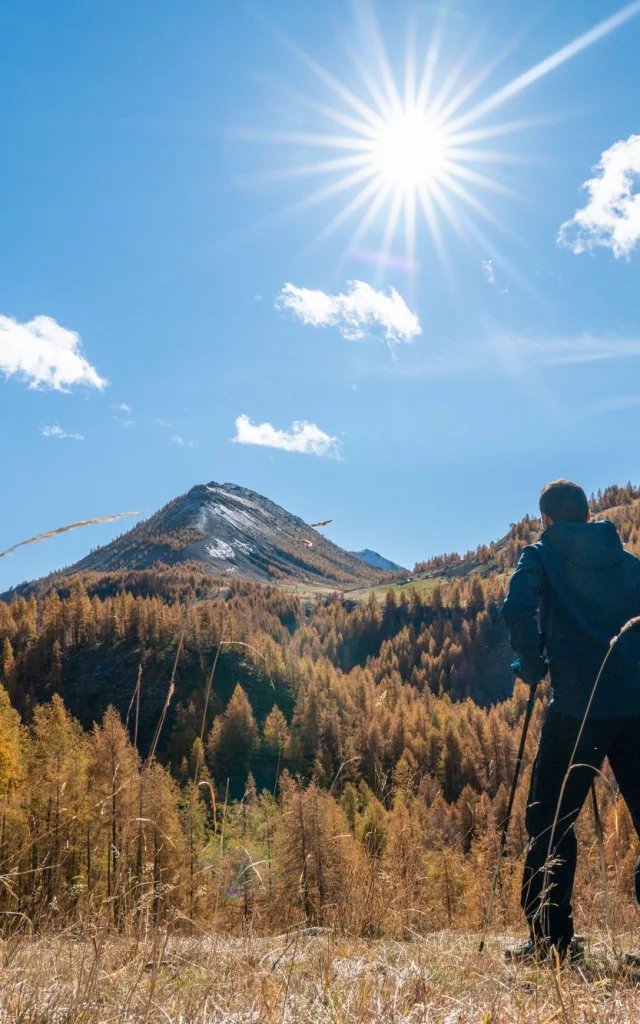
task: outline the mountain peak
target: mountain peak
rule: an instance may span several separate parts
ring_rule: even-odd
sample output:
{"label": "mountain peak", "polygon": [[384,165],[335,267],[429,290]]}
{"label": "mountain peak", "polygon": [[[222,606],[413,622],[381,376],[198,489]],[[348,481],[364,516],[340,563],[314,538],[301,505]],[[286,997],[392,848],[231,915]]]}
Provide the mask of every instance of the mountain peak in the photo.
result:
{"label": "mountain peak", "polygon": [[408,572],[406,568],[388,559],[371,549],[366,548],[360,551],[352,551],[351,554],[373,568],[388,572]]}
{"label": "mountain peak", "polygon": [[100,548],[56,576],[68,576],[76,573],[150,569],[154,567],[189,563],[212,575],[226,579],[244,577],[263,582],[295,582],[315,586],[350,587],[384,580],[382,573],[333,543],[302,520],[258,493],[234,483],[211,481],[206,484],[198,484],[120,537]]}

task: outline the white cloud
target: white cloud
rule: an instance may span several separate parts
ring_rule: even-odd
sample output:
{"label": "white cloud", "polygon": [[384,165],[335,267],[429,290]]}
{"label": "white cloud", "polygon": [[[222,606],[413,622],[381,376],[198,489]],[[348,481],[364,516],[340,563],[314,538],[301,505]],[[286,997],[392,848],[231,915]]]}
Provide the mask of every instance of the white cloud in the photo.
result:
{"label": "white cloud", "polygon": [[160,418],[157,418],[156,423],[157,421],[158,425],[164,428],[171,429],[172,425],[171,423]]}
{"label": "white cloud", "polygon": [[6,316],[0,316],[0,369],[7,377],[15,375],[25,380],[30,388],[49,388],[65,392],[71,385],[84,384],[101,390],[108,384],[87,360],[82,351],[81,339],[78,334],[59,325],[52,317],[40,315],[25,323],[20,323]]}
{"label": "white cloud", "polygon": [[78,433],[68,433],[55,424],[54,426],[46,426],[42,428],[42,436],[63,439],[71,439],[79,441],[84,441],[84,436]]}
{"label": "white cloud", "polygon": [[197,442],[193,440],[188,440],[177,434],[172,436],[171,441],[175,444],[192,448],[197,448]]}
{"label": "white cloud", "polygon": [[403,342],[411,343],[422,331],[419,319],[409,308],[400,294],[392,286],[387,293],[378,291],[365,282],[355,280],[347,282],[347,291],[336,295],[329,295],[320,290],[299,288],[287,282],[276,299],[276,308],[291,310],[304,324],[314,326],[336,326],[346,340],[357,340],[377,331],[382,331],[384,337],[391,346]]}
{"label": "white cloud", "polygon": [[241,415],[236,420],[236,436],[232,439],[235,443],[270,447],[287,451],[318,455],[328,455],[339,456],[339,442],[337,438],[327,434],[316,425],[305,421],[295,421],[289,430],[278,430],[270,423],[254,424],[247,415]]}
{"label": "white cloud", "polygon": [[496,283],[495,274],[492,262],[492,260],[483,260],[481,266],[482,264],[482,270],[487,280],[490,285],[495,285]]}
{"label": "white cloud", "polygon": [[115,421],[121,428],[128,429],[135,425],[135,420],[131,418],[132,409],[129,404],[123,402],[113,405],[112,408],[118,413],[124,414],[125,418],[122,418],[117,415],[113,417]]}
{"label": "white cloud", "polygon": [[584,208],[577,210],[573,217],[561,226],[557,239],[559,244],[567,246],[576,254],[592,250],[597,246],[603,246],[611,249],[616,257],[628,256],[640,241],[640,191],[633,191],[640,177],[640,135],[632,135],[626,140],[621,140],[603,152],[599,162],[594,167],[595,176],[583,184],[589,195],[589,200]]}

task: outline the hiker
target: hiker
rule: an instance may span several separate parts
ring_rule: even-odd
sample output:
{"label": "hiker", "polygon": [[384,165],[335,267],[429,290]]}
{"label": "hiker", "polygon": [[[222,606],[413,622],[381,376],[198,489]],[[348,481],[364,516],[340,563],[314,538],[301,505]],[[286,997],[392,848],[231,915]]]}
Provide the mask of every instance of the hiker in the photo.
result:
{"label": "hiker", "polygon": [[[562,959],[570,949],[574,930],[571,901],[577,855],[575,823],[597,772],[607,758],[640,837],[640,632],[625,632],[612,652],[586,714],[594,684],[611,642],[627,621],[640,614],[640,560],[624,549],[614,524],[608,521],[591,522],[585,490],[568,480],[557,480],[541,490],[540,509],[544,530],[539,541],[524,548],[504,603],[503,614],[517,658],[512,667],[525,684],[534,685],[550,674],[551,699],[533,768],[526,812],[526,826],[529,838],[520,899],[530,928],[530,940],[505,952],[509,960],[544,959],[555,949]],[[636,867],[636,897],[640,902],[640,859]],[[583,720],[585,725],[572,763],[571,757]],[[557,807],[571,761],[571,765],[561,805]],[[558,816],[550,850],[553,824],[558,808]]]}

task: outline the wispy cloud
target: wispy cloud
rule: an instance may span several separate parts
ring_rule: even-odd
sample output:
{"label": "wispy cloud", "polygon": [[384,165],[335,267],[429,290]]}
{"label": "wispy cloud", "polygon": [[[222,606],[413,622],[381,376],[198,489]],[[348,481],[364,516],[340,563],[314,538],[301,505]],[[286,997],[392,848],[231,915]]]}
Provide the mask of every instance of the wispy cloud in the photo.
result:
{"label": "wispy cloud", "polygon": [[490,285],[495,286],[496,283],[495,274],[492,261],[491,259],[487,260],[483,260],[481,266],[482,266],[482,270],[487,280]]}
{"label": "wispy cloud", "polygon": [[78,441],[84,441],[84,436],[79,433],[72,433],[64,431],[61,427],[57,425],[47,426],[42,428],[42,436],[61,439],[72,439]]}
{"label": "wispy cloud", "polygon": [[339,440],[323,431],[316,425],[305,421],[295,421],[289,430],[278,430],[270,423],[254,424],[247,415],[241,415],[236,420],[236,435],[233,439],[234,443],[262,446],[288,451],[322,456],[327,455],[337,457],[339,453]]}
{"label": "wispy cloud", "polygon": [[289,310],[306,325],[317,327],[336,326],[346,340],[359,340],[368,335],[381,334],[391,346],[403,342],[411,343],[422,331],[418,316],[410,310],[402,296],[392,287],[388,292],[378,291],[365,282],[355,280],[347,282],[347,292],[330,295],[318,289],[299,288],[287,282],[276,299],[276,308]]}
{"label": "wispy cloud", "polygon": [[558,243],[569,248],[576,254],[591,251],[598,246],[609,248],[616,257],[628,257],[640,241],[640,191],[634,191],[640,172],[640,135],[632,135],[626,140],[621,140],[602,153],[600,160],[593,169],[595,176],[584,183],[583,188],[587,190],[589,197],[587,204],[562,225],[558,234]]}
{"label": "wispy cloud", "polygon": [[612,412],[634,407],[640,404],[640,393],[633,395],[618,395],[600,400],[593,404],[592,411],[599,412]]}
{"label": "wispy cloud", "polygon": [[82,384],[102,390],[108,383],[87,360],[83,354],[81,340],[77,333],[61,326],[52,318],[47,316],[37,316],[24,324],[5,316],[0,316],[0,371],[8,377],[14,375],[26,381],[30,388],[49,388],[61,391],[68,390],[71,386]]}
{"label": "wispy cloud", "polygon": [[507,357],[548,366],[608,361],[616,361],[640,358],[640,338],[595,337],[587,334],[575,337],[561,337],[541,340],[518,335],[506,335],[496,339],[496,349]]}
{"label": "wispy cloud", "polygon": [[172,428],[172,424],[167,421],[157,417],[156,421],[158,425],[162,427],[167,429],[171,429]]}
{"label": "wispy cloud", "polygon": [[390,364],[385,371],[396,376],[421,376],[430,377],[464,375],[469,373],[478,374],[518,376],[539,368],[617,361],[635,361],[640,359],[640,337],[593,336],[587,335],[548,337],[534,337],[521,334],[506,333],[479,338],[455,347],[435,342],[428,358]]}
{"label": "wispy cloud", "polygon": [[121,427],[125,429],[129,429],[135,425],[135,420],[131,417],[132,409],[129,404],[123,402],[112,405],[112,408],[118,413],[123,414],[124,418],[120,415],[116,415],[113,417],[115,422]]}
{"label": "wispy cloud", "polygon": [[173,443],[179,446],[183,446],[191,448],[197,448],[197,441],[193,440],[188,440],[177,434],[174,434],[171,439],[172,443]]}

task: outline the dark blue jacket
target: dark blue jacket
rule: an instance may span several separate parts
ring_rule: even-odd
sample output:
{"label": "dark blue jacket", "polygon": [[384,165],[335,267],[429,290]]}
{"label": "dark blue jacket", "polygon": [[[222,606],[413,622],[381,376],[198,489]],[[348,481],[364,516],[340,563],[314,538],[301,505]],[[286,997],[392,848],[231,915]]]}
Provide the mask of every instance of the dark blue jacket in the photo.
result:
{"label": "dark blue jacket", "polygon": [[[614,525],[609,520],[593,523],[555,523],[544,531],[539,542],[524,549],[510,585],[503,613],[520,665],[519,674],[528,684],[542,679],[548,665],[552,688],[552,708],[567,715],[582,717],[600,667],[612,639],[629,619],[640,614],[640,560],[624,549]],[[640,715],[640,633],[630,632],[617,644],[599,683],[591,708],[590,719]]]}

